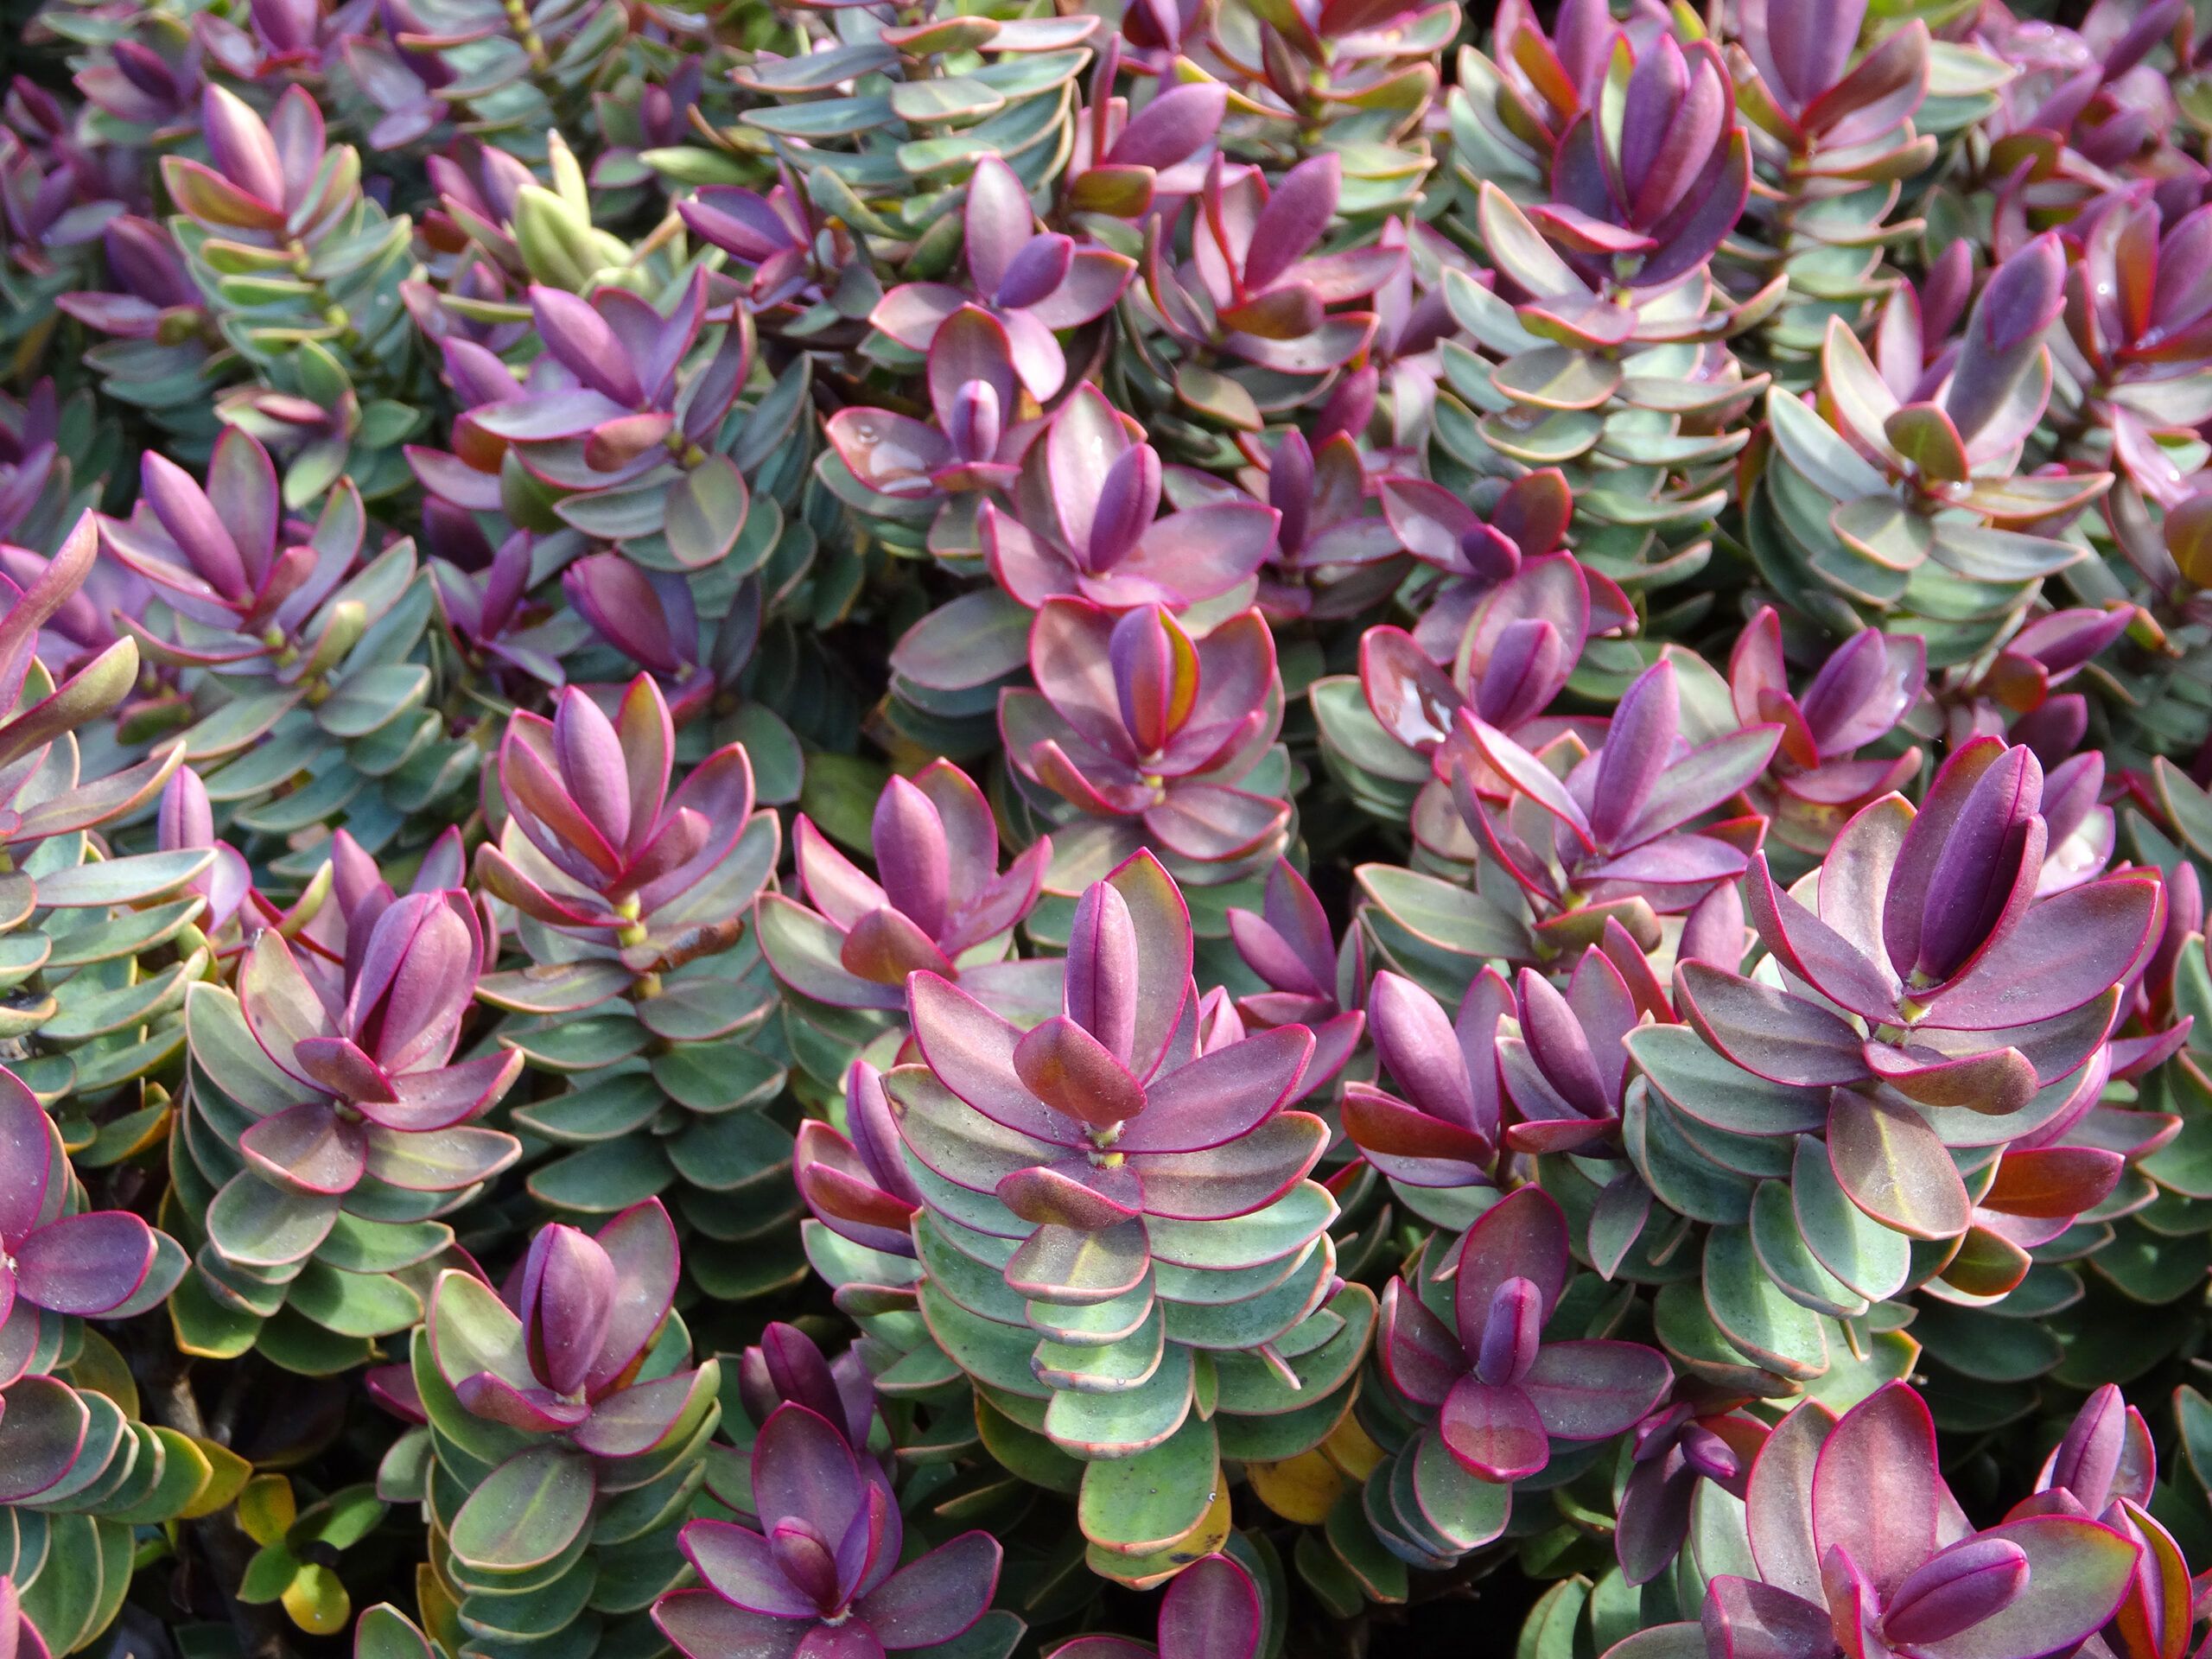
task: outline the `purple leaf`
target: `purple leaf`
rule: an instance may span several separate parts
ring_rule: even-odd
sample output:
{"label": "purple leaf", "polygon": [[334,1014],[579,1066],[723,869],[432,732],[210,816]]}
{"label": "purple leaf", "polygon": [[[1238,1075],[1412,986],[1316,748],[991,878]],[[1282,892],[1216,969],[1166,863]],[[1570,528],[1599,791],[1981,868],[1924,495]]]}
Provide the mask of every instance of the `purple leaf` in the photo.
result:
{"label": "purple leaf", "polygon": [[1700,1035],[1736,1065],[1772,1082],[1808,1087],[1853,1083],[1869,1075],[1859,1034],[1844,1020],[1810,1001],[1696,962],[1678,963],[1675,980],[1678,1006]]}
{"label": "purple leaf", "polygon": [[1764,772],[1780,741],[1782,728],[1771,724],[1748,728],[1698,747],[1670,765],[1652,787],[1640,810],[1625,825],[1614,844],[1633,846],[1692,821],[1747,787]]}
{"label": "purple leaf", "polygon": [[728,1659],[741,1654],[747,1659],[791,1659],[812,1626],[809,1622],[778,1618],[741,1609],[709,1590],[683,1589],[663,1595],[651,1606],[653,1623],[688,1659]]}
{"label": "purple leaf", "polygon": [[1793,1594],[1816,1597],[1821,1593],[1820,1556],[1814,1539],[1812,1491],[1819,1452],[1837,1419],[1826,1407],[1811,1401],[1787,1414],[1758,1452],[1746,1488],[1746,1518],[1751,1550],[1765,1582]]}
{"label": "purple leaf", "polygon": [[1768,948],[1789,971],[1844,1008],[1879,1023],[1896,1020],[1897,987],[1885,973],[1886,963],[1876,964],[1840,934],[1773,883],[1764,854],[1754,855],[1743,887],[1750,918]]}
{"label": "purple leaf", "polygon": [[1101,1233],[1136,1220],[1143,1212],[1143,1198],[1128,1169],[1099,1169],[1072,1162],[1062,1167],[1039,1166],[1015,1171],[997,1182],[995,1196],[1015,1215],[1040,1227],[1059,1227],[1085,1233]]}
{"label": "purple leaf", "polygon": [[1039,1100],[1065,1116],[1102,1128],[1136,1116],[1147,1108],[1146,1091],[1109,1050],[1072,1020],[1058,1015],[1022,1035],[1014,1046],[1011,1063],[1023,1086]]}
{"label": "purple leaf", "polygon": [[1025,308],[1037,304],[1058,289],[1067,276],[1074,257],[1074,241],[1062,233],[1033,235],[1008,264],[994,297],[996,304],[1006,308]]}
{"label": "purple leaf", "polygon": [[12,1072],[0,1066],[0,1241],[13,1242],[26,1236],[37,1224],[45,1205],[54,1166],[54,1144],[51,1122],[33,1095]]}
{"label": "purple leaf", "polygon": [[1838,1181],[1854,1204],[1872,1218],[1910,1237],[1932,1240],[1955,1237],[1971,1223],[1971,1205],[1962,1181],[1941,1139],[1914,1109],[1896,1102],[1840,1090],[1834,1096],[1827,1140],[1829,1162]]}
{"label": "purple leaf", "polygon": [[1262,1634],[1262,1608],[1257,1587],[1243,1567],[1226,1555],[1211,1555],[1192,1564],[1174,1579],[1162,1598],[1158,1626],[1160,1659],[1252,1659]]}
{"label": "purple leaf", "polygon": [[2155,874],[2132,874],[2108,878],[2037,901],[2010,932],[1987,950],[1965,976],[1931,1001],[1929,1023],[1970,1030],[1999,1031],[2050,1019],[2081,1007],[2127,978],[2141,957],[2154,944],[2160,885]]}
{"label": "purple leaf", "polygon": [[1625,1431],[1655,1408],[1672,1381],[1671,1367],[1659,1352],[1641,1344],[1611,1340],[1588,1340],[1546,1344],[1521,1383],[1551,1437],[1578,1441],[1601,1440]]}
{"label": "purple leaf", "polygon": [[1812,1478],[1811,1507],[1814,1542],[1823,1555],[1832,1548],[1844,1548],[1881,1595],[1891,1595],[1935,1548],[1942,1503],[1934,1425],[1919,1395],[1899,1382],[1878,1390],[1844,1415],[1822,1443]]}
{"label": "purple leaf", "polygon": [[1600,844],[1617,844],[1625,827],[1637,818],[1662,773],[1670,766],[1679,728],[1679,699],[1673,664],[1663,658],[1638,677],[1622,695],[1600,753],[1590,817],[1591,829]]}
{"label": "purple leaf", "polygon": [[864,1482],[842,1436],[828,1421],[800,1406],[790,1402],[779,1407],[762,1427],[751,1452],[753,1506],[766,1525],[789,1518],[803,1521],[824,1538],[841,1539],[863,1510]]}
{"label": "purple leaf", "polygon": [[908,1001],[916,1039],[932,1071],[949,1090],[995,1123],[1046,1141],[1058,1143],[1066,1130],[1021,1082],[1014,1065],[1015,1047],[1024,1033],[933,973],[917,973],[908,983]]}
{"label": "purple leaf", "polygon": [[16,1293],[35,1305],[61,1313],[96,1316],[122,1305],[138,1289],[156,1260],[156,1241],[154,1232],[138,1216],[110,1210],[68,1217],[41,1226],[12,1244]]}
{"label": "purple leaf", "polygon": [[533,320],[546,349],[587,387],[602,395],[626,414],[645,402],[645,393],[630,353],[607,320],[584,299],[555,288],[536,284],[529,290]]}
{"label": "purple leaf", "polygon": [[350,1191],[359,1181],[365,1166],[366,1140],[359,1123],[343,1121],[332,1103],[319,1101],[298,1104],[252,1123],[239,1138],[238,1148],[247,1162],[267,1180],[311,1193],[336,1194]]}
{"label": "purple leaf", "polygon": [[1253,226],[1243,274],[1244,287],[1254,293],[1269,288],[1313,246],[1335,214],[1341,179],[1341,161],[1332,153],[1311,157],[1291,169],[1275,187]]}
{"label": "purple leaf", "polygon": [[1718,1659],[1830,1659],[1839,1649],[1827,1608],[1765,1583],[1726,1574],[1709,1582],[1700,1618],[1706,1651]]}
{"label": "purple leaf", "polygon": [[1548,1442],[1545,1429],[1529,1397],[1518,1387],[1493,1387],[1471,1375],[1461,1378],[1445,1399],[1437,1426],[1446,1447],[1465,1469],[1481,1479],[1507,1483],[1538,1472],[1548,1463]]}
{"label": "purple leaf", "polygon": [[2037,1659],[2037,1656],[2069,1652],[2104,1624],[2120,1605],[2139,1557],[2139,1546],[2119,1531],[2079,1516],[2048,1515],[2018,1520],[1991,1529],[1981,1537],[2015,1546],[2026,1556],[2026,1586],[2015,1599],[1955,1636],[1929,1642],[1923,1649],[1933,1659]]}
{"label": "purple leaf", "polygon": [[613,1382],[645,1348],[671,1306],[681,1268],[674,1226],[658,1198],[648,1198],[621,1211],[602,1226],[594,1241],[614,1266],[618,1291],[613,1314],[586,1378],[587,1389],[597,1390]]}
{"label": "purple leaf", "polygon": [[1570,828],[1586,848],[1594,850],[1599,843],[1582,809],[1562,781],[1535,756],[1507,735],[1477,719],[1467,721],[1484,759],[1519,791]]}
{"label": "purple leaf", "polygon": [[995,294],[1004,283],[1013,261],[1035,233],[1034,217],[1027,191],[1012,168],[996,156],[986,156],[978,162],[970,179],[964,213],[965,249],[969,275],[978,289],[986,294]]}
{"label": "purple leaf", "polygon": [[1100,162],[1109,166],[1165,169],[1185,160],[1214,139],[1227,108],[1227,89],[1222,83],[1209,81],[1174,86],[1160,93],[1135,115]]}
{"label": "purple leaf", "polygon": [[1450,1329],[1424,1306],[1402,1279],[1395,1279],[1385,1287],[1378,1315],[1376,1351],[1389,1382],[1402,1395],[1417,1404],[1432,1408],[1440,1405],[1466,1368],[1465,1353]]}
{"label": "purple leaf", "polygon": [[1292,1025],[1264,1032],[1205,1054],[1155,1080],[1145,1090],[1142,1115],[1128,1124],[1116,1145],[1128,1153],[1197,1153],[1247,1134],[1297,1094],[1314,1048],[1313,1035],[1303,1026]]}
{"label": "purple leaf", "polygon": [[1548,1319],[1563,1289],[1570,1265],[1567,1221],[1556,1201],[1538,1186],[1522,1186],[1484,1212],[1468,1230],[1459,1250],[1453,1295],[1457,1324],[1471,1357],[1500,1287],[1513,1277],[1529,1281],[1537,1294],[1541,1321]]}
{"label": "purple leaf", "polygon": [[957,1536],[902,1567],[857,1600],[855,1611],[866,1618],[885,1646],[895,1649],[931,1646],[955,1638],[970,1628],[988,1610],[995,1590],[1003,1553],[998,1541],[982,1531],[971,1531]]}
{"label": "purple leaf", "polygon": [[1278,1112],[1243,1136],[1199,1154],[1131,1155],[1144,1183],[1144,1206],[1150,1214],[1173,1220],[1224,1220],[1251,1213],[1275,1201],[1306,1176],[1322,1154],[1331,1132],[1321,1118],[1300,1111]]}

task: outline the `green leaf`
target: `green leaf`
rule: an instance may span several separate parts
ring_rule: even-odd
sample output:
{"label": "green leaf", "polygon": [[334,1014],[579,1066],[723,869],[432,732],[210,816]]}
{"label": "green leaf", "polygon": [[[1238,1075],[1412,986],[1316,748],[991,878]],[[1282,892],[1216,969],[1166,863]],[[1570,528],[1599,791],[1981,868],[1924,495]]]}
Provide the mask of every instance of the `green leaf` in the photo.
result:
{"label": "green leaf", "polygon": [[257,1117],[270,1116],[299,1102],[302,1088],[277,1068],[257,1043],[245,1021],[236,994],[224,988],[203,982],[192,987],[186,996],[186,1020],[192,1058],[212,1083],[249,1114]]}
{"label": "green leaf", "polygon": [[2156,789],[2171,823],[2192,851],[2201,858],[2212,860],[2212,795],[2199,786],[2183,771],[2163,755],[2152,760]]}
{"label": "green leaf", "polygon": [[780,1089],[785,1073],[772,1059],[755,1052],[741,1040],[720,1043],[687,1043],[653,1057],[652,1076],[667,1095],[692,1111],[719,1115],[762,1103]]}
{"label": "green leaf", "polygon": [[454,1520],[448,1541],[456,1559],[469,1570],[495,1573],[523,1573],[556,1560],[579,1538],[590,1522],[596,1484],[590,1459],[579,1452],[550,1446],[531,1447],[509,1459],[472,1493]]}
{"label": "green leaf", "polygon": [[973,77],[953,75],[938,79],[901,82],[893,87],[888,99],[893,111],[901,119],[915,125],[980,118],[1002,108],[1007,99]]}
{"label": "green leaf", "polygon": [[315,711],[319,723],[332,734],[346,739],[362,738],[423,703],[430,688],[430,671],[422,664],[405,663],[379,664],[353,675],[339,685]]}
{"label": "green leaf", "polygon": [[1587,1580],[1576,1577],[1560,1580],[1547,1590],[1526,1616],[1516,1642],[1514,1659],[1574,1659],[1576,1631],[1591,1591]]}
{"label": "green leaf", "polygon": [[293,1283],[287,1300],[296,1312],[338,1334],[358,1337],[382,1337],[408,1329],[422,1319],[423,1303],[414,1291],[388,1274],[342,1272],[318,1262],[309,1262]]}
{"label": "green leaf", "polygon": [[1911,571],[1924,561],[1935,542],[1935,534],[1927,520],[1912,512],[1893,496],[1879,493],[1840,503],[1830,515],[1831,527],[1846,545],[1866,559],[1892,571]]}
{"label": "green leaf", "polygon": [[675,1177],[659,1143],[651,1137],[630,1135],[589,1145],[532,1171],[528,1179],[529,1190],[541,1202],[556,1210],[588,1214],[611,1214],[663,1191]]}
{"label": "green leaf", "polygon": [[1836,1179],[1826,1147],[1811,1135],[1802,1135],[1796,1144],[1790,1181],[1790,1196],[1795,1222],[1810,1253],[1840,1284],[1872,1301],[1885,1300],[1901,1290],[1910,1271],[1910,1243],[1905,1236],[1879,1224],[1854,1204]]}
{"label": "green leaf", "polygon": [[1763,1269],[1752,1249],[1749,1230],[1738,1227],[1718,1227],[1708,1236],[1704,1260],[1705,1304],[1714,1324],[1732,1344],[1761,1366],[1799,1380],[1816,1376],[1827,1368],[1827,1348],[1821,1318],[1787,1298]]}
{"label": "green leaf", "polygon": [[1117,1554],[1136,1555],[1166,1548],[1196,1529],[1212,1503],[1222,1479],[1212,1426],[1192,1416],[1161,1444],[1136,1456],[1090,1463],[1083,1474],[1077,1513],[1084,1536],[1094,1544]]}
{"label": "green leaf", "polygon": [[311,1255],[332,1229],[340,1200],[337,1196],[302,1194],[281,1191],[250,1173],[241,1173],[222,1187],[204,1218],[210,1243],[226,1259],[249,1268],[279,1268],[300,1262]]}
{"label": "green leaf", "polygon": [[1413,1486],[1425,1523],[1455,1548],[1465,1552],[1491,1541],[1503,1535],[1510,1516],[1512,1493],[1510,1485],[1484,1480],[1466,1471],[1451,1454],[1440,1436],[1432,1431],[1421,1434],[1410,1455]]}
{"label": "green leaf", "polygon": [[1618,363],[1561,344],[1545,344],[1517,354],[1497,365],[1492,373],[1492,385],[1518,402],[1548,410],[1577,410],[1593,409],[1605,403],[1622,383]]}
{"label": "green leaf", "polygon": [[1770,428],[1783,457],[1807,480],[1836,502],[1889,493],[1888,480],[1794,394],[1777,385],[1768,391],[1767,408]]}
{"label": "green leaf", "polygon": [[[1191,1410],[1192,1394],[1192,1356],[1189,1349],[1168,1345],[1161,1354],[1156,1368],[1137,1385],[1109,1393],[1080,1393],[1065,1389],[1054,1393],[1046,1414],[1045,1431],[1053,1442],[1074,1455],[1090,1459],[1128,1459],[1159,1447],[1197,1421]],[[1038,1344],[1040,1351],[1053,1348],[1054,1344]],[[1132,1541],[1128,1553],[1139,1553]]]}
{"label": "green leaf", "polygon": [[1808,1247],[1802,1235],[1792,1210],[1789,1185],[1779,1179],[1763,1180],[1754,1195],[1751,1217],[1751,1238],[1756,1258],[1775,1286],[1793,1301],[1816,1313],[1839,1319],[1859,1316],[1866,1312],[1869,1303],[1827,1270]]}
{"label": "green leaf", "polygon": [[664,534],[670,552],[684,566],[702,569],[723,558],[734,544],[746,517],[748,498],[745,481],[736,465],[728,456],[712,456],[686,474],[667,495]]}
{"label": "green leaf", "polygon": [[1385,864],[1371,863],[1359,866],[1354,874],[1366,896],[1410,932],[1433,944],[1464,956],[1489,958],[1521,957],[1529,950],[1527,933],[1517,919],[1465,887],[1424,874]]}
{"label": "green leaf", "polygon": [[1902,1103],[1837,1091],[1827,1139],[1828,1159],[1839,1183],[1852,1202],[1870,1217],[1913,1238],[1935,1240],[1955,1237],[1967,1227],[1972,1208],[1957,1168],[1924,1116]]}
{"label": "green leaf", "polygon": [[86,862],[37,877],[36,902],[42,906],[59,908],[95,908],[139,905],[173,893],[206,872],[215,856],[211,849],[186,849]]}
{"label": "green leaf", "polygon": [[1366,1599],[1387,1604],[1406,1602],[1410,1592],[1406,1565],[1382,1545],[1366,1518],[1361,1491],[1353,1489],[1340,1497],[1327,1518],[1325,1535],[1331,1552],[1356,1577]]}

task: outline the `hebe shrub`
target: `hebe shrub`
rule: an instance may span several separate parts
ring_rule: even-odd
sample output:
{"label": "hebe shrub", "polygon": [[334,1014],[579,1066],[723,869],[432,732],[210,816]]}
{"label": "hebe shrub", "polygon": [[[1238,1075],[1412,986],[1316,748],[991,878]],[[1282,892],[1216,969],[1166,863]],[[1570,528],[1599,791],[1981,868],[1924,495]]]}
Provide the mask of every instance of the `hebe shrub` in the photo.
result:
{"label": "hebe shrub", "polygon": [[1457,0],[12,0],[0,175],[0,1659],[2190,1659],[2212,1558],[2212,12],[2196,0],[1633,0],[1465,7]]}

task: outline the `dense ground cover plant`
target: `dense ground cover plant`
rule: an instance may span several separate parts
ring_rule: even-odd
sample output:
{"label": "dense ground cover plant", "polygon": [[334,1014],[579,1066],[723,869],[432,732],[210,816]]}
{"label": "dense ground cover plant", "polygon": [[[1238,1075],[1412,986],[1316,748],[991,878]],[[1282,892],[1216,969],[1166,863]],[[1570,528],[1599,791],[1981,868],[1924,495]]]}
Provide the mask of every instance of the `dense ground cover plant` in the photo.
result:
{"label": "dense ground cover plant", "polygon": [[1148,0],[1091,8],[1025,0],[11,0],[0,158],[0,1658],[301,1659],[352,1642],[360,1659],[2186,1659],[2212,1639],[2212,12],[2191,0]]}

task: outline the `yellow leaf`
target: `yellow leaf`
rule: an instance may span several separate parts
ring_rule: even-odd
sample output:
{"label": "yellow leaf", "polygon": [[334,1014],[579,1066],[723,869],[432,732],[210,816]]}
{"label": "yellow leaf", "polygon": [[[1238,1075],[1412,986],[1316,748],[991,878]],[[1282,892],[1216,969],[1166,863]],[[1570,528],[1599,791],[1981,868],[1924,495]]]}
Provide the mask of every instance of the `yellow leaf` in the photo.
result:
{"label": "yellow leaf", "polygon": [[1320,1525],[1347,1486],[1344,1477],[1332,1461],[1319,1451],[1310,1451],[1279,1462],[1248,1465],[1246,1473],[1254,1492],[1267,1507],[1282,1518],[1304,1525]]}
{"label": "yellow leaf", "polygon": [[79,1351],[68,1368],[69,1381],[79,1389],[104,1395],[123,1409],[127,1417],[137,1418],[141,1414],[138,1390],[127,1364],[114,1346],[95,1331],[83,1330]]}
{"label": "yellow leaf", "polygon": [[350,1621],[351,1608],[348,1595],[334,1572],[319,1564],[305,1564],[282,1594],[282,1603],[296,1626],[310,1634],[327,1637],[344,1630]]}
{"label": "yellow leaf", "polygon": [[296,1516],[296,1502],[288,1479],[280,1474],[254,1476],[245,1483],[238,1497],[238,1514],[241,1526],[255,1542],[265,1548],[281,1542]]}
{"label": "yellow leaf", "polygon": [[417,1565],[416,1580],[419,1620],[426,1633],[447,1653],[455,1652],[465,1635],[458,1624],[457,1599],[450,1593],[433,1567],[424,1562]]}
{"label": "yellow leaf", "polygon": [[1383,1460],[1385,1453],[1358,1422],[1356,1414],[1348,1413],[1323,1443],[1320,1451],[1352,1481],[1363,1483]]}
{"label": "yellow leaf", "polygon": [[1196,1560],[1219,1551],[1231,1530],[1230,1504],[1226,1482],[1218,1484],[1212,1501],[1198,1524],[1190,1532],[1160,1550],[1140,1555],[1120,1554],[1090,1544],[1086,1550],[1087,1560],[1092,1571],[1139,1591],[1149,1590],[1166,1581]]}
{"label": "yellow leaf", "polygon": [[224,1446],[210,1439],[196,1439],[194,1443],[209,1464],[211,1471],[188,1505],[181,1512],[180,1519],[195,1519],[212,1515],[228,1506],[239,1494],[253,1471],[250,1462]]}

